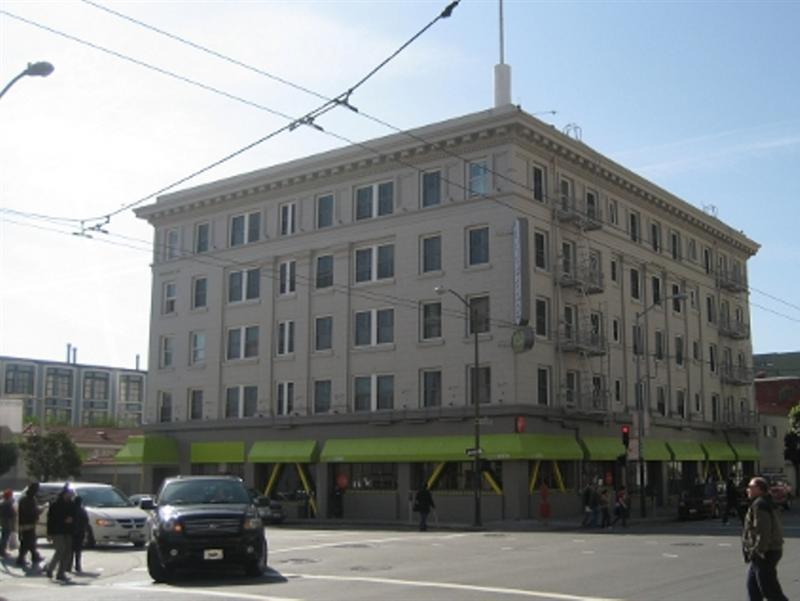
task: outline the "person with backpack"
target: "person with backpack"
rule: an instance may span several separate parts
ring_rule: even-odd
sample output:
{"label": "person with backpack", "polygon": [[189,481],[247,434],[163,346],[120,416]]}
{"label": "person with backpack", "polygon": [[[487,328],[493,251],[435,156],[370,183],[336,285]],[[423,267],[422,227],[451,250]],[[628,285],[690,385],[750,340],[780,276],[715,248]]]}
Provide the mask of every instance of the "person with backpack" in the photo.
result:
{"label": "person with backpack", "polygon": [[742,546],[745,562],[749,564],[747,579],[747,592],[750,601],[789,601],[783,592],[777,576],[777,565],[782,556],[783,546],[783,531],[780,516],[771,499],[767,481],[761,477],[754,477],[749,482],[747,493],[751,503],[745,517],[742,536]]}
{"label": "person with backpack", "polygon": [[27,553],[31,553],[31,560],[34,565],[44,561],[37,549],[37,543],[36,526],[41,510],[37,502],[36,495],[39,490],[39,482],[31,482],[27,487],[24,494],[20,498],[18,504],[18,529],[20,541],[18,558],[15,565],[25,568],[26,564],[25,559]]}

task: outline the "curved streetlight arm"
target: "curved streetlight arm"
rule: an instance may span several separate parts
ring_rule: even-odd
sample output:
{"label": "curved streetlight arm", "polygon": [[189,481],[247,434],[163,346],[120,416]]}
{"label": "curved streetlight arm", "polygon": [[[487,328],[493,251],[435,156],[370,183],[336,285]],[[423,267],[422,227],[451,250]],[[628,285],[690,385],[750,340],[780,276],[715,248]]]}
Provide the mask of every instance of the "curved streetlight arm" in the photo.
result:
{"label": "curved streetlight arm", "polygon": [[29,63],[25,70],[24,70],[12,79],[0,92],[0,98],[20,79],[26,76],[33,76],[48,77],[54,70],[54,66],[48,62],[40,61],[42,62]]}

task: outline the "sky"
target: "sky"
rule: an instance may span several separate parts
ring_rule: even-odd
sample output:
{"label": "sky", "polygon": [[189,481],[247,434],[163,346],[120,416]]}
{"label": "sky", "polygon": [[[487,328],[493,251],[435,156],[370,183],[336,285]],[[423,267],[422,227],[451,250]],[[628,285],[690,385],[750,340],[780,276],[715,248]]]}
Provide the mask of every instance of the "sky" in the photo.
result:
{"label": "sky", "polygon": [[[0,86],[11,80],[31,62],[49,61],[56,69],[48,78],[23,77],[0,100],[0,355],[63,361],[68,343],[78,348],[77,362],[130,368],[147,362],[153,229],[126,208],[271,132],[320,105],[321,99],[254,71],[258,69],[328,98],[343,93],[437,16],[449,2],[441,0],[125,2],[0,0]],[[505,1],[505,61],[512,66],[512,102],[559,129],[576,123],[586,144],[697,207],[709,211],[762,246],[748,263],[754,353],[800,351],[800,79],[798,75],[800,2]],[[352,105],[404,130],[489,108],[493,105],[492,67],[498,62],[498,2],[462,0],[449,19],[441,19],[354,93]],[[392,133],[390,129],[342,108],[319,118],[327,134],[304,126],[281,134],[183,184],[177,190]],[[252,68],[242,67],[174,39],[180,37]],[[100,223],[96,218],[116,212],[101,231],[80,229]],[[140,23],[109,13],[104,6]]]}

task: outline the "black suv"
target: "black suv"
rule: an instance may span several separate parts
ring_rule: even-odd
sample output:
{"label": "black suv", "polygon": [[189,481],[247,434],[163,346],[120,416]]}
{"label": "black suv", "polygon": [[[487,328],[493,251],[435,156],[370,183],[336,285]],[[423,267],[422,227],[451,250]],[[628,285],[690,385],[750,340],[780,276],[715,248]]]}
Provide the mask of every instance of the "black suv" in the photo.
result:
{"label": "black suv", "polygon": [[155,500],[142,501],[141,508],[152,510],[148,523],[149,539],[147,550],[147,566],[150,575],[155,582],[166,582],[171,578],[176,568],[208,568],[214,566],[243,566],[248,576],[261,576],[267,567],[268,546],[262,521],[244,483],[240,478],[231,476],[178,476],[164,481]]}

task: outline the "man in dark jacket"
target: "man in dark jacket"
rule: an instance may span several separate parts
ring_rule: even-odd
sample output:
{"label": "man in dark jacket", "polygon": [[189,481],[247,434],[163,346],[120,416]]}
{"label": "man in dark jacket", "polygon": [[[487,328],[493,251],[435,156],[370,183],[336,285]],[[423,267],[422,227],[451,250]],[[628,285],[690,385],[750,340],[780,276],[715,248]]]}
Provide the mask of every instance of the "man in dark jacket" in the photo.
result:
{"label": "man in dark jacket", "polygon": [[732,474],[728,476],[725,485],[725,505],[722,516],[722,522],[727,525],[728,519],[730,514],[738,515],[738,491]]}
{"label": "man in dark jacket", "polygon": [[20,498],[18,504],[18,527],[20,542],[17,565],[23,567],[26,565],[25,558],[26,554],[30,551],[32,564],[40,563],[43,559],[37,550],[36,524],[41,511],[37,503],[36,494],[39,489],[39,482],[33,482],[28,485],[25,492]]}
{"label": "man in dark jacket", "polygon": [[787,601],[777,577],[777,565],[782,556],[783,542],[783,534],[780,516],[774,507],[768,492],[768,483],[764,478],[756,477],[750,480],[747,491],[751,504],[745,517],[742,538],[743,551],[745,560],[749,565],[747,580],[748,597],[750,601]]}
{"label": "man in dark jacket", "polygon": [[84,539],[87,533],[89,518],[86,510],[83,506],[83,499],[79,496],[75,496],[73,501],[74,505],[74,518],[72,534],[72,552],[73,560],[70,564],[76,573],[82,572],[81,559]]}
{"label": "man in dark jacket", "polygon": [[427,524],[428,516],[432,508],[436,508],[431,494],[426,484],[423,484],[416,494],[414,506],[415,510],[420,514],[420,518],[419,531],[427,531]]}
{"label": "man in dark jacket", "polygon": [[69,581],[65,571],[71,568],[72,558],[72,540],[74,525],[75,507],[73,501],[73,492],[67,483],[63,488],[54,502],[50,505],[47,516],[47,536],[52,539],[55,552],[46,569],[47,577],[52,577],[54,569],[58,568],[56,579],[60,581]]}

